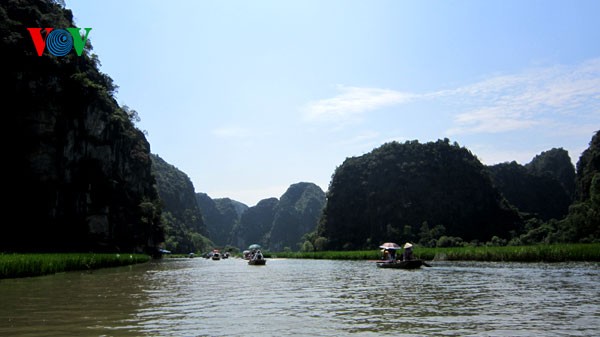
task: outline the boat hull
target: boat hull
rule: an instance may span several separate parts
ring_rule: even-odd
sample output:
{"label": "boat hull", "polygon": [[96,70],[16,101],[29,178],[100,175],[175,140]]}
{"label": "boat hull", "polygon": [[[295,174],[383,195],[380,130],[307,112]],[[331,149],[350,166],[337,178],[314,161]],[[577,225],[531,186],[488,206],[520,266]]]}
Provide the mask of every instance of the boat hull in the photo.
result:
{"label": "boat hull", "polygon": [[379,262],[377,263],[377,267],[382,268],[405,269],[418,269],[424,264],[424,260],[410,260],[406,261],[384,262]]}
{"label": "boat hull", "polygon": [[260,259],[256,260],[249,260],[248,263],[250,265],[264,265],[266,264],[266,260],[264,259]]}

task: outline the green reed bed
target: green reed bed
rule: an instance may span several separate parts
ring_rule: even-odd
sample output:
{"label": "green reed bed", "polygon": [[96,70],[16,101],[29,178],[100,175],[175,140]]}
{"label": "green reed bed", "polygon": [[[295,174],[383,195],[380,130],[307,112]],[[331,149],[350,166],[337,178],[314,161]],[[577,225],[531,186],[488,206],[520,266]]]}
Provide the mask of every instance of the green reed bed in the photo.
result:
{"label": "green reed bed", "polygon": [[[576,261],[600,261],[600,242],[591,244],[563,244],[520,246],[478,246],[435,248],[415,247],[414,253],[417,258],[428,260],[444,260],[455,261],[459,260],[468,261],[504,261],[527,262],[553,262]],[[273,257],[284,258],[327,259],[362,260],[379,259],[381,255],[380,250],[369,250],[365,251],[334,251],[312,252],[293,252],[273,253]]]}
{"label": "green reed bed", "polygon": [[105,254],[83,253],[63,253],[59,254],[0,254],[0,278],[13,278],[46,275],[61,272],[79,270],[91,270],[100,268],[122,266],[146,262],[150,260],[149,255],[139,254]]}
{"label": "green reed bed", "polygon": [[520,246],[488,246],[466,247],[434,248],[419,248],[415,250],[415,255],[427,260],[461,260],[484,261],[507,261],[530,262],[553,262],[576,261],[600,261],[600,244],[597,243],[593,244],[563,244]]}

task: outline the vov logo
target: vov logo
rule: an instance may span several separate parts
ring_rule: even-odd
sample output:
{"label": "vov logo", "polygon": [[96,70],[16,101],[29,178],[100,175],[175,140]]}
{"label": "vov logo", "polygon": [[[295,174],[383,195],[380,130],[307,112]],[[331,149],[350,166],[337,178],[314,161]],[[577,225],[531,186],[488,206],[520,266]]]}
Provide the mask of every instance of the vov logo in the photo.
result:
{"label": "vov logo", "polygon": [[83,28],[85,31],[85,35],[83,38],[80,34],[80,28],[69,28],[63,29],[45,28],[45,39],[42,35],[42,28],[27,28],[31,36],[32,40],[37,52],[38,56],[42,56],[45,48],[47,47],[49,53],[55,56],[65,56],[74,48],[77,55],[81,56],[90,32],[93,28]]}

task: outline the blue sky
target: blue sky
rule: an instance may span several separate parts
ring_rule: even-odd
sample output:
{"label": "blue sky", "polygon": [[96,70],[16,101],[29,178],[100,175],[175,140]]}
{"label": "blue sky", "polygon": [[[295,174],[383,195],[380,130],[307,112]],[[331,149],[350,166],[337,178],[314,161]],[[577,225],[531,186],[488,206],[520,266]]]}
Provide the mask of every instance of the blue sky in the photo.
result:
{"label": "blue sky", "polygon": [[111,76],[119,87],[117,101],[138,111],[142,119],[137,127],[147,131],[152,151],[188,174],[198,192],[208,193],[212,198],[229,197],[252,206],[265,197],[280,197],[290,184],[302,181],[314,182],[326,191],[334,170],[348,157],[361,155],[386,142],[413,140],[427,142],[447,137],[472,151],[485,165],[514,160],[524,165],[542,151],[563,146],[575,164],[600,124],[600,1],[215,1],[81,0],[67,2],[79,27],[92,27],[89,37],[102,64],[101,70]]}

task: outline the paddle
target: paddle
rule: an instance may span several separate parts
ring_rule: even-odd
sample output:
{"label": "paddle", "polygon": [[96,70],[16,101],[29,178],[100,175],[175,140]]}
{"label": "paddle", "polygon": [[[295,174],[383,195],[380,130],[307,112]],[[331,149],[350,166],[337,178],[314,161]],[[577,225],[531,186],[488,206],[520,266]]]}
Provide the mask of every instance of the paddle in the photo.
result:
{"label": "paddle", "polygon": [[423,260],[422,259],[422,264],[427,267],[431,267],[433,266],[429,264]]}

